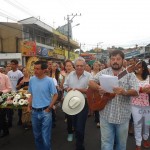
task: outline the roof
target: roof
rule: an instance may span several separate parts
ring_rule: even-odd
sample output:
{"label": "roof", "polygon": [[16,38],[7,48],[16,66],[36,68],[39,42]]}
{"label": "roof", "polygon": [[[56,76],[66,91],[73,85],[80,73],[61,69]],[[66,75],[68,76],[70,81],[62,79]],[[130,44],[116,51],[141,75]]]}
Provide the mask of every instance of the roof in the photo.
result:
{"label": "roof", "polygon": [[18,23],[25,24],[35,24],[45,29],[50,32],[54,31],[52,30],[54,29],[50,26],[46,24],[38,19],[34,17],[29,17],[31,18],[27,18],[23,20],[18,21]]}

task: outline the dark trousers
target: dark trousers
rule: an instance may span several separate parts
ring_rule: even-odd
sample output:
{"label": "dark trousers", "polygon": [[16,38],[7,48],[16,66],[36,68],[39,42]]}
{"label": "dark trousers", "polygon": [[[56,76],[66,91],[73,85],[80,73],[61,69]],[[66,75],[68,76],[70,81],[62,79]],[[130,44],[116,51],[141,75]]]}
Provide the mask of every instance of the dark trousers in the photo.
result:
{"label": "dark trousers", "polygon": [[18,123],[22,123],[22,109],[18,109]]}
{"label": "dark trousers", "polygon": [[76,115],[73,116],[73,124],[75,128],[76,145],[76,150],[85,150],[84,146],[84,142],[85,126],[88,115],[88,108],[87,101],[82,111]]}
{"label": "dark trousers", "polygon": [[95,122],[98,123],[99,123],[99,111],[94,111],[95,118]]}
{"label": "dark trousers", "polygon": [[71,115],[66,114],[67,122],[67,128],[68,134],[72,134],[73,132],[72,127],[73,129],[73,124],[72,119],[73,119]]}
{"label": "dark trousers", "polygon": [[55,111],[56,110],[52,109],[52,127],[54,128],[56,125],[56,116]]}
{"label": "dark trousers", "polygon": [[3,130],[3,133],[7,133],[8,131],[8,124],[6,120],[6,109],[0,109],[0,130]]}
{"label": "dark trousers", "polygon": [[8,122],[8,126],[11,127],[12,126],[13,114],[14,114],[13,109],[8,108],[7,110],[6,108],[6,114]]}

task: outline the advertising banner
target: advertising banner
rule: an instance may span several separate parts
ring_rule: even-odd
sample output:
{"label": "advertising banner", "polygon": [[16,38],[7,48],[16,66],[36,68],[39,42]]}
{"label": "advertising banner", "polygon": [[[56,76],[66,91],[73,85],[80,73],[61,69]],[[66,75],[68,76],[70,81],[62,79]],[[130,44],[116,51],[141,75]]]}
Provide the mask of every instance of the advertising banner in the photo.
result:
{"label": "advertising banner", "polygon": [[22,41],[21,44],[21,50],[22,56],[36,56],[36,42],[32,41]]}

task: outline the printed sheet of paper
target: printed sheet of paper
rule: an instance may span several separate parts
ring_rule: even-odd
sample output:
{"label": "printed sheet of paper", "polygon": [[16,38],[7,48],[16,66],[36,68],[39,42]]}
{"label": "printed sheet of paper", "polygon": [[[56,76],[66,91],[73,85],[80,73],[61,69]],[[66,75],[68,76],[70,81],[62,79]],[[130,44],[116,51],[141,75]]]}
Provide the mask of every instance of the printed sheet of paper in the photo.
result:
{"label": "printed sheet of paper", "polygon": [[119,86],[118,81],[118,77],[117,76],[105,75],[104,74],[99,77],[101,87],[106,91],[110,93],[113,93],[113,89],[114,87],[118,87]]}

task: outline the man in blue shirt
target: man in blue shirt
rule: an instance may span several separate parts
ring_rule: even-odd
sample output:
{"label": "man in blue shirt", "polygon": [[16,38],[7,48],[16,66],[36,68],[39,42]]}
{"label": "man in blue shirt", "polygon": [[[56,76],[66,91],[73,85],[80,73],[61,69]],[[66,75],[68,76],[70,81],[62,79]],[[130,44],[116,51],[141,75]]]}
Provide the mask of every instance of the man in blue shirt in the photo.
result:
{"label": "man in blue shirt", "polygon": [[28,106],[28,110],[30,110],[32,107],[32,122],[33,132],[35,140],[36,149],[39,150],[51,150],[51,139],[52,119],[52,115],[51,110],[58,96],[57,91],[52,78],[51,78],[46,75],[47,67],[47,62],[43,61],[36,61],[34,65],[34,75],[36,75],[32,77],[29,82],[29,87],[28,91],[31,93],[30,102]]}

